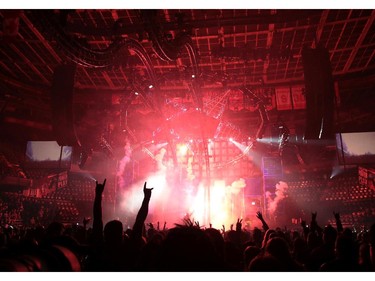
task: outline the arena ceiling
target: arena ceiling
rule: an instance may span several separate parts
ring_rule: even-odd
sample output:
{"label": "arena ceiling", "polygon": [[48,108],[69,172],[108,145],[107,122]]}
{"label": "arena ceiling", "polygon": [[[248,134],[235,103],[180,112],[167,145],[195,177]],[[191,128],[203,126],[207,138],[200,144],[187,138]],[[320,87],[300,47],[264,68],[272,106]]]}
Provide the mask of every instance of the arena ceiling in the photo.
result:
{"label": "arena ceiling", "polygon": [[[369,9],[300,10],[212,9],[108,10],[85,9],[69,10],[47,10],[0,10],[0,88],[1,122],[4,134],[25,139],[52,139],[56,130],[56,105],[53,101],[54,84],[57,78],[56,70],[63,65],[74,76],[72,93],[66,93],[73,101],[64,101],[66,129],[75,131],[79,144],[94,147],[99,143],[103,147],[103,138],[109,131],[117,132],[113,139],[104,141],[121,144],[125,136],[138,143],[149,141],[155,137],[166,138],[200,136],[203,130],[207,137],[217,134],[221,124],[220,133],[228,135],[235,133],[242,136],[256,137],[263,116],[261,111],[247,111],[242,107],[233,109],[228,104],[228,100],[236,98],[239,93],[247,97],[254,106],[262,100],[272,120],[280,120],[280,112],[269,104],[272,93],[269,89],[304,84],[304,72],[302,60],[303,48],[325,47],[328,51],[334,80],[338,82],[341,106],[336,116],[368,131],[374,128],[375,42],[375,10]],[[284,117],[304,124],[304,111],[294,111],[292,117]],[[241,130],[242,126],[248,126],[249,130]]]}

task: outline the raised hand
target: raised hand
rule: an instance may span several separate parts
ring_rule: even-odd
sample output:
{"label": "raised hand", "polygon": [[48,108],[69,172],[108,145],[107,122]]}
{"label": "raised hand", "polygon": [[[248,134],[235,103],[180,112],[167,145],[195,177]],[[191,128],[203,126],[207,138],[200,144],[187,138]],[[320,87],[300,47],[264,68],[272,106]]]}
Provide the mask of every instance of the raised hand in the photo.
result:
{"label": "raised hand", "polygon": [[102,195],[106,183],[106,179],[105,178],[102,184],[95,180],[96,184],[95,191],[95,196],[93,208],[93,227],[92,234],[94,241],[97,241],[94,243],[99,243],[99,241],[102,241],[103,237],[103,227],[102,206]]}
{"label": "raised hand", "polygon": [[259,220],[263,221],[263,217],[261,212],[259,210],[256,214],[256,216]]}
{"label": "raised hand", "polygon": [[311,216],[312,220],[312,221],[316,221],[317,213],[318,212],[313,212],[311,213],[312,217]]}
{"label": "raised hand", "polygon": [[95,188],[96,194],[101,195],[103,193],[106,182],[106,179],[104,179],[103,184],[99,184],[97,180],[96,183],[96,190]]}
{"label": "raised hand", "polygon": [[333,213],[333,214],[336,220],[340,220],[340,214],[338,211],[337,214],[334,210]]}
{"label": "raised hand", "polygon": [[149,199],[151,196],[151,190],[152,192],[153,188],[146,188],[147,182],[144,183],[143,191],[144,193],[144,197]]}
{"label": "raised hand", "polygon": [[333,212],[333,216],[334,215],[336,221],[337,229],[340,233],[341,232],[343,231],[342,221],[341,223],[340,214],[338,211],[337,214],[334,210]]}
{"label": "raised hand", "polygon": [[222,233],[225,234],[225,225],[222,225]]}
{"label": "raised hand", "polygon": [[242,227],[242,219],[240,219],[238,218],[236,225],[236,231],[241,231]]}
{"label": "raised hand", "polygon": [[267,231],[269,228],[268,224],[266,222],[263,217],[262,213],[259,210],[257,213],[256,211],[256,216],[262,223],[262,227],[264,231]]}
{"label": "raised hand", "polygon": [[91,217],[84,217],[83,221],[83,225],[86,226],[91,219]]}

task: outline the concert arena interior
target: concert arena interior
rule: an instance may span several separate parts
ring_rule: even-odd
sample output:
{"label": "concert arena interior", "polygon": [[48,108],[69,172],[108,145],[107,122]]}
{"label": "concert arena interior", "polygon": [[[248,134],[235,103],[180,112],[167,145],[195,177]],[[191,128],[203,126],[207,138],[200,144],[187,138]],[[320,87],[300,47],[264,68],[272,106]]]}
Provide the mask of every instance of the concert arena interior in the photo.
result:
{"label": "concert arena interior", "polygon": [[371,9],[185,9],[136,10],[130,9],[0,10],[0,158],[1,162],[0,199],[2,225],[29,226],[59,221],[65,225],[82,224],[82,219],[92,217],[96,182],[106,182],[103,198],[103,222],[118,218],[127,227],[132,227],[143,197],[143,183],[153,189],[146,223],[166,223],[170,226],[188,217],[204,226],[229,229],[240,218],[244,228],[263,227],[256,215],[260,211],[270,226],[297,228],[316,211],[319,225],[335,224],[334,212],[340,213],[343,226],[358,231],[369,228],[375,218],[375,11]]}

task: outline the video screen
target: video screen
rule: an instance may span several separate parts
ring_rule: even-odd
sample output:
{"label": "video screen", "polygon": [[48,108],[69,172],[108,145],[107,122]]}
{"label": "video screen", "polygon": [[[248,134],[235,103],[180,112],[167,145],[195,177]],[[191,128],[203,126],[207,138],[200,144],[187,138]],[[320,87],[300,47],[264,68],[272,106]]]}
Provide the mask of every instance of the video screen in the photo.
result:
{"label": "video screen", "polygon": [[72,156],[72,146],[59,146],[57,142],[53,141],[28,141],[26,149],[26,163],[31,164],[35,164],[39,166],[53,167],[66,167],[70,163]]}
{"label": "video screen", "polygon": [[368,164],[375,163],[375,132],[357,132],[355,133],[340,133],[336,134],[336,141],[339,163],[345,165]]}

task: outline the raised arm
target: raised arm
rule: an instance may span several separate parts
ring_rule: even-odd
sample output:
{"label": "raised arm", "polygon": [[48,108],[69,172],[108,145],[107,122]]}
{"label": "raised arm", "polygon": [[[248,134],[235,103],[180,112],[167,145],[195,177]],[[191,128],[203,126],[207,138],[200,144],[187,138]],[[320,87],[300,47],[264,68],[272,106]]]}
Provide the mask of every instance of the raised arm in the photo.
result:
{"label": "raised arm", "polygon": [[267,231],[269,228],[268,224],[266,222],[263,217],[261,212],[259,210],[256,214],[256,216],[262,223],[262,227],[264,231]]}
{"label": "raised arm", "polygon": [[106,182],[106,179],[104,179],[103,184],[101,184],[96,181],[95,196],[93,208],[93,233],[92,231],[93,242],[102,242],[103,240],[103,231],[102,210],[102,205],[101,207],[102,200],[102,196]]}
{"label": "raised arm", "polygon": [[339,212],[335,213],[337,212],[333,212],[335,218],[337,229],[337,230],[339,233],[343,232],[343,226],[341,221],[340,214]]}
{"label": "raised arm", "polygon": [[151,196],[151,192],[154,188],[148,188],[146,187],[147,183],[146,181],[144,184],[143,190],[144,196],[141,207],[140,208],[137,215],[136,220],[133,227],[132,236],[133,239],[140,239],[142,236],[142,228],[143,230],[144,223],[148,214],[149,203]]}
{"label": "raised arm", "polygon": [[303,233],[305,241],[307,241],[308,235],[310,230],[309,229],[307,226],[306,221],[302,220],[301,222],[302,230],[303,228]]}
{"label": "raised arm", "polygon": [[310,231],[313,232],[317,231],[320,235],[322,232],[322,228],[318,225],[317,220],[317,212],[312,212],[311,215],[311,226]]}
{"label": "raised arm", "polygon": [[89,241],[86,239],[88,239],[87,234],[87,226],[91,219],[91,217],[84,217],[83,220],[84,236],[84,240],[85,242]]}
{"label": "raised arm", "polygon": [[241,241],[242,235],[242,219],[239,219],[238,217],[236,224],[235,234],[233,238],[234,238],[234,239],[233,243],[234,241],[240,248],[242,245],[242,239]]}

